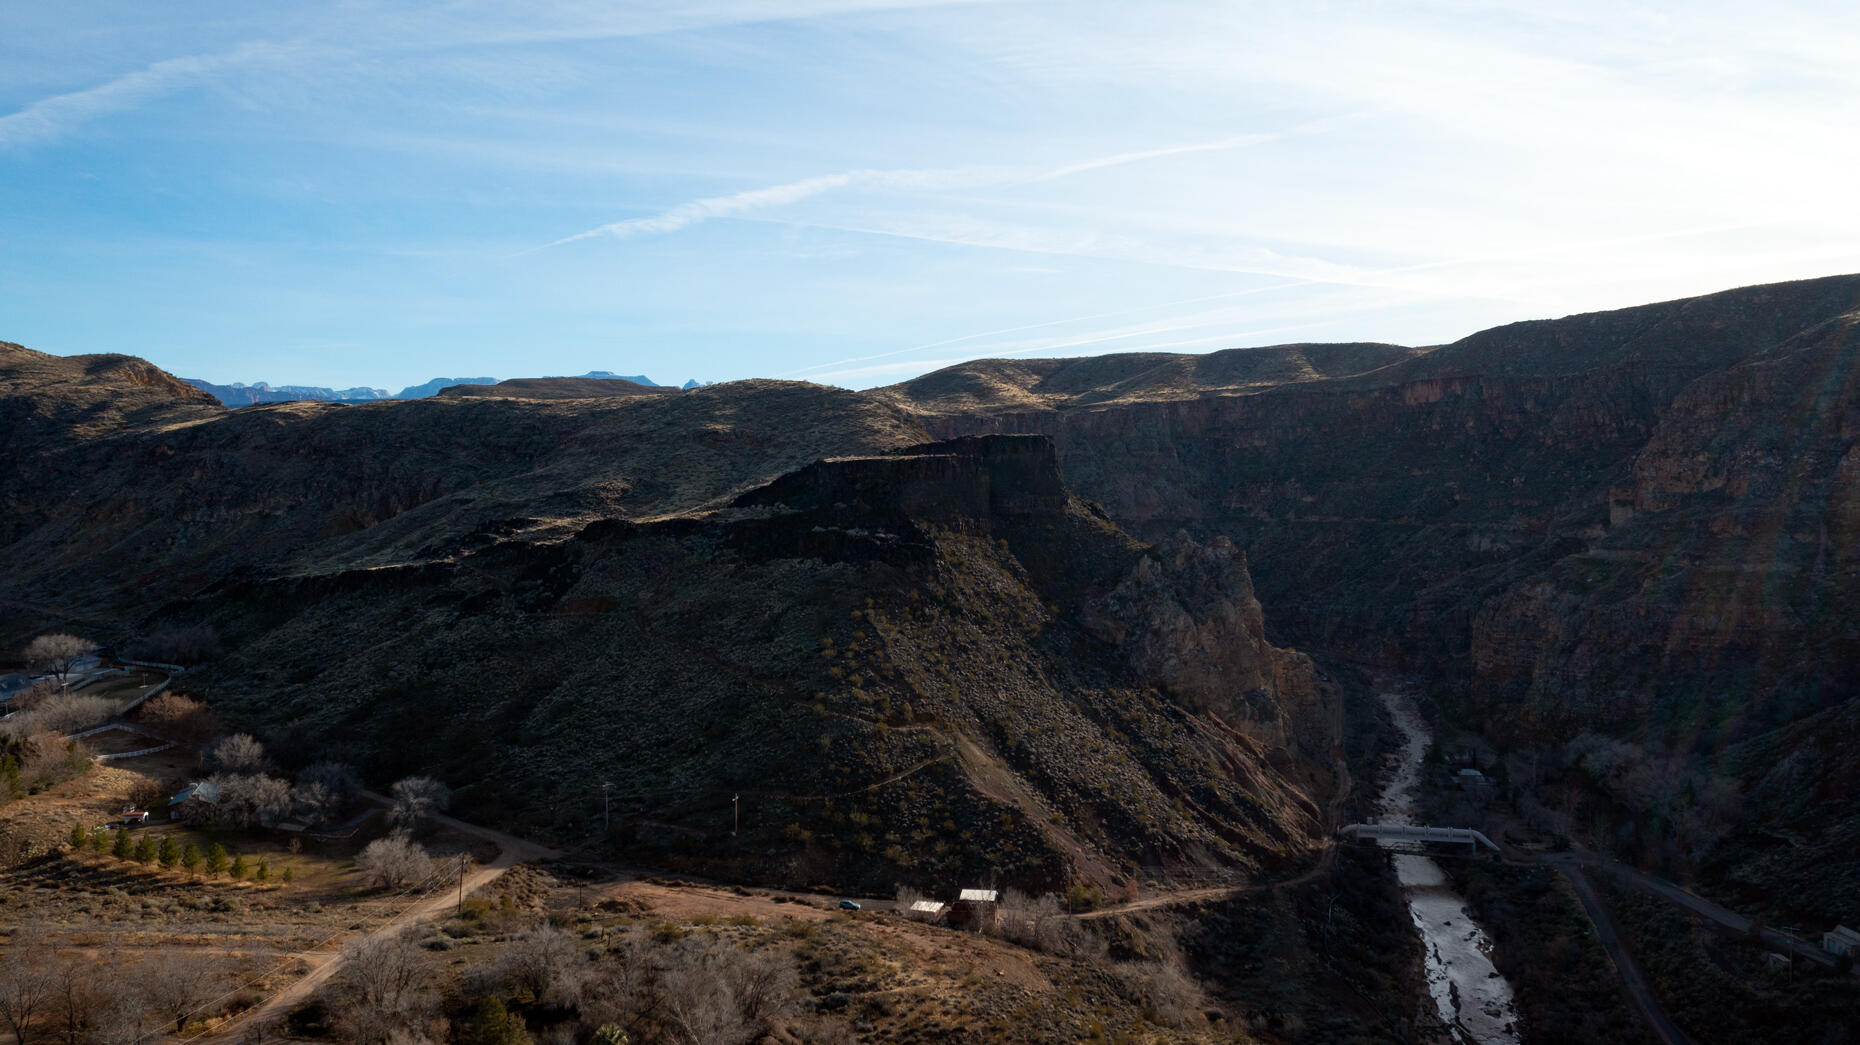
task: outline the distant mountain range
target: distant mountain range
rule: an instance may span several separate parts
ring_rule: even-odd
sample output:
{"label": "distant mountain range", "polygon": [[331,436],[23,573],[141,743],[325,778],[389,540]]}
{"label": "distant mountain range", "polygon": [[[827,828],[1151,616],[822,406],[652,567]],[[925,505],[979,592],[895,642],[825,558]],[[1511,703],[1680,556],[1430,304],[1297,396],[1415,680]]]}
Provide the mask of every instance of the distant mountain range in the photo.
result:
{"label": "distant mountain range", "polygon": [[[394,395],[385,389],[360,386],[346,389],[295,385],[272,386],[265,382],[222,385],[195,378],[183,378],[185,382],[213,396],[224,405],[234,407],[256,404],[309,400],[318,401],[355,402],[416,399],[433,396],[444,388],[457,385],[493,385],[500,379],[492,377],[440,377],[417,385],[409,386]],[[651,387],[664,387],[642,375],[621,375],[608,371],[591,371],[578,377],[585,379],[624,380]],[[700,382],[689,380],[681,387],[685,389],[700,387]]]}

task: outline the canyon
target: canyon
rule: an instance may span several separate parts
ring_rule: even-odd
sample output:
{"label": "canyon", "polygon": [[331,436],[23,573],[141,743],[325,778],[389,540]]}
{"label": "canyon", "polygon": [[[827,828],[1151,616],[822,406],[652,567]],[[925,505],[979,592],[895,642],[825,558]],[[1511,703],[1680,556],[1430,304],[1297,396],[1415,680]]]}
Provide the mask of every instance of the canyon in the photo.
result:
{"label": "canyon", "polygon": [[[1561,825],[1628,859],[1776,917],[1860,921],[1860,763],[1851,748],[1860,678],[1860,276],[1839,276],[1487,330],[1445,346],[1291,345],[1208,353],[975,361],[869,392],[762,379],[675,390],[589,377],[457,386],[408,402],[270,402],[233,409],[133,356],[56,357],[0,342],[1,647],[56,628],[121,646],[160,633],[211,628],[226,653],[186,675],[189,688],[295,761],[340,757],[377,779],[430,771],[457,788],[462,813],[555,843],[588,841],[626,859],[737,880],[882,891],[894,884],[981,880],[1110,896],[1192,886],[1252,889],[1326,872],[1339,809],[1368,811],[1371,734],[1394,730],[1364,673],[1400,673],[1444,731],[1579,784]],[[601,834],[598,780],[616,780],[619,830]],[[1313,970],[1330,944],[1308,928],[1293,965]]]}

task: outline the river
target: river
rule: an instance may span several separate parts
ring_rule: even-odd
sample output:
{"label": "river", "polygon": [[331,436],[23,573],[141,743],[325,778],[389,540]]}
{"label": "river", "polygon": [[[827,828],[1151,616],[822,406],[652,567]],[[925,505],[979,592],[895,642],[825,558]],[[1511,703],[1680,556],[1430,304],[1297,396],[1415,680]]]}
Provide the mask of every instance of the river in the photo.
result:
{"label": "river", "polygon": [[[1515,1004],[1510,984],[1497,972],[1489,957],[1490,943],[1485,933],[1467,913],[1465,904],[1437,863],[1425,855],[1399,854],[1393,857],[1404,898],[1426,949],[1425,970],[1429,991],[1442,1020],[1455,1029],[1458,1040],[1487,1045],[1520,1045]],[[1381,696],[1403,738],[1398,765],[1381,794],[1381,820],[1386,823],[1413,824],[1422,764],[1431,735],[1410,697],[1386,691]]]}

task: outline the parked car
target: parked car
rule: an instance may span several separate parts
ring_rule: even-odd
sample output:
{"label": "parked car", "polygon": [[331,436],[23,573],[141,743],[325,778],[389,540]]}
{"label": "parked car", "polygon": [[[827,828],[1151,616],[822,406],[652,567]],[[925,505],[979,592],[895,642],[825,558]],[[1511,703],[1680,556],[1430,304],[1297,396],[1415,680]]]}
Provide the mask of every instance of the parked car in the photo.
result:
{"label": "parked car", "polygon": [[861,910],[861,906],[858,902],[848,899],[842,899],[839,904],[839,908],[843,910],[850,910],[854,911]]}

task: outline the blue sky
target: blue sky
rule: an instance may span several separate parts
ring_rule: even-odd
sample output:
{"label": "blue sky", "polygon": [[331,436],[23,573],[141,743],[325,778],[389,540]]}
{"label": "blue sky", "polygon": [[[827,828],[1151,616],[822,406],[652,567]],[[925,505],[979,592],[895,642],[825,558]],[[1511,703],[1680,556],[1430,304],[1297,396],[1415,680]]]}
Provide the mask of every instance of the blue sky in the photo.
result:
{"label": "blue sky", "polygon": [[56,353],[129,351],[188,377],[394,389],[438,376],[640,372],[665,382],[783,375],[859,387],[900,380],[965,358],[1227,348],[1317,339],[1440,343],[1497,323],[1650,301],[1758,282],[1860,271],[1860,16],[1853,5],[1386,3],[903,3],[821,0],[667,3],[132,3],[12,4],[0,10],[0,338]]}

